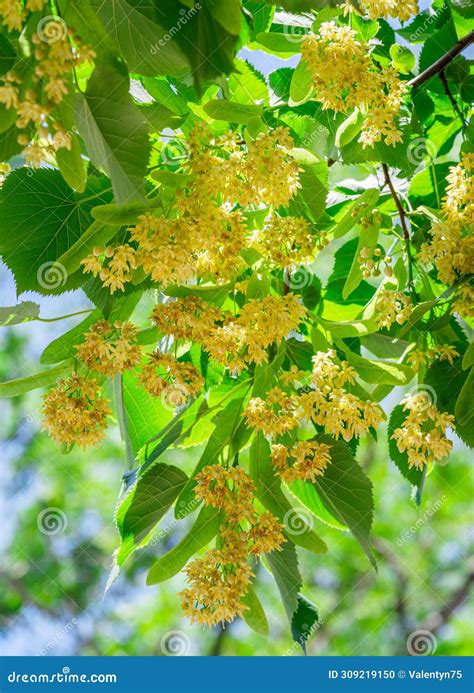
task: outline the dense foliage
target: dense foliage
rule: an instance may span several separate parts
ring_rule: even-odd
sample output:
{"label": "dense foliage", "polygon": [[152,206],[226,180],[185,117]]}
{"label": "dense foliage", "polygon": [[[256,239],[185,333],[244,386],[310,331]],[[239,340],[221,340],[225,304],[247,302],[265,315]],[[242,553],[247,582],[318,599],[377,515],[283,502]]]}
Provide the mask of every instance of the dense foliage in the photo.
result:
{"label": "dense foliage", "polygon": [[[179,593],[184,611],[193,621],[213,626],[241,616],[258,632],[266,632],[267,620],[253,584],[260,561],[274,574],[295,641],[303,646],[320,618],[316,607],[303,595],[296,546],[319,555],[328,551],[315,526],[350,530],[374,567],[371,533],[374,504],[372,483],[357,459],[360,437],[379,438],[386,418],[390,456],[421,502],[435,464],[445,462],[452,448],[451,428],[469,447],[474,444],[472,409],[473,223],[472,67],[460,53],[472,42],[472,10],[461,0],[434,4],[420,13],[414,2],[372,0],[347,6],[288,0],[278,12],[271,3],[234,0],[172,3],[0,0],[0,86],[2,185],[0,193],[0,251],[13,274],[18,294],[32,290],[49,297],[81,288],[93,305],[84,319],[45,349],[39,361],[53,368],[0,385],[1,396],[17,396],[36,388],[51,386],[43,402],[44,426],[65,454],[100,443],[111,420],[118,420],[129,468],[114,516],[120,537],[112,579],[135,550],[146,545],[171,507],[178,521],[196,513],[188,533],[149,569],[148,584],[158,584],[184,570],[189,584]],[[42,320],[37,303],[26,301],[0,311],[3,325]],[[302,57],[264,77],[248,59],[254,49],[279,58]],[[175,449],[197,450],[190,475],[170,456]],[[385,402],[393,390],[400,403],[387,412]]]}

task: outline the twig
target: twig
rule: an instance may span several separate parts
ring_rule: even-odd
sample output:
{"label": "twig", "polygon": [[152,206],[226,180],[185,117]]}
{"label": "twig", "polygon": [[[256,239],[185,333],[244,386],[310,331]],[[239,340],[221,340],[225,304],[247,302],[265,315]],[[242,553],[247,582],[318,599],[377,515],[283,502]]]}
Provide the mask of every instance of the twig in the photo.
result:
{"label": "twig", "polygon": [[444,70],[442,70],[439,75],[441,81],[445,92],[451,103],[454,111],[460,119],[464,128],[466,125],[463,114],[458,105],[449,87]]}
{"label": "twig", "polygon": [[446,604],[441,608],[439,612],[434,613],[429,616],[424,624],[423,628],[433,633],[437,631],[442,626],[447,623],[449,619],[458,608],[462,606],[468,597],[471,585],[474,581],[474,571],[467,574],[462,584],[451,596]]}
{"label": "twig", "polygon": [[396,602],[394,608],[401,632],[403,636],[410,631],[410,624],[406,600],[408,588],[408,577],[404,571],[400,566],[396,556],[383,542],[376,538],[373,538],[373,547],[381,554],[391,569],[396,579]]}
{"label": "twig", "polygon": [[474,41],[474,30],[473,30],[457,42],[446,54],[442,56],[433,64],[421,73],[408,82],[408,86],[415,87],[419,86],[441,71],[460,53]]}
{"label": "twig", "polygon": [[383,163],[382,167],[384,174],[385,182],[388,186],[392,197],[395,203],[399,216],[403,232],[403,239],[404,239],[407,256],[408,270],[408,284],[414,298],[416,298],[413,281],[413,273],[411,252],[410,245],[410,231],[408,225],[408,220],[406,212],[396,191],[390,176],[387,164]]}
{"label": "twig", "polygon": [[229,631],[231,626],[228,624],[226,629],[221,625],[218,626],[218,631],[214,641],[210,649],[208,656],[220,656],[222,651],[222,647],[224,643],[225,638]]}

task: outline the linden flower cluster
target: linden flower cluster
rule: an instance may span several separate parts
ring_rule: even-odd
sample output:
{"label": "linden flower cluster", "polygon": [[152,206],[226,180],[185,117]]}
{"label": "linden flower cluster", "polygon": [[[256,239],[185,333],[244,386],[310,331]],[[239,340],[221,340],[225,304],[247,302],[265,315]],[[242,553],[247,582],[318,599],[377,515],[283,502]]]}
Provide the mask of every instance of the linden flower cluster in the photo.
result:
{"label": "linden flower cluster", "polygon": [[180,595],[183,610],[192,621],[212,626],[220,623],[229,622],[242,615],[247,608],[242,599],[248,592],[250,581],[254,574],[247,560],[248,555],[258,556],[281,548],[285,540],[280,523],[269,511],[258,516],[253,507],[254,487],[251,479],[241,467],[226,469],[218,465],[210,465],[197,475],[196,497],[208,505],[221,511],[220,546],[207,552],[203,559],[194,559],[185,569],[190,587],[183,590]]}
{"label": "linden flower cluster", "polygon": [[373,251],[367,247],[363,247],[360,252],[358,260],[362,274],[364,278],[377,277],[381,275],[382,271],[380,267],[382,261],[384,262],[385,266],[383,270],[384,274],[389,277],[393,276],[392,259],[389,255],[382,258],[382,250],[377,247]]}
{"label": "linden flower cluster", "polygon": [[191,295],[165,304],[156,305],[152,314],[152,320],[159,330],[166,335],[172,335],[176,338],[201,343],[205,340],[217,322],[223,320],[223,314],[220,309],[196,296]]}
{"label": "linden flower cluster", "polygon": [[408,355],[407,360],[410,366],[417,372],[422,368],[426,367],[430,363],[436,359],[443,361],[445,360],[452,364],[455,358],[459,356],[459,354],[456,348],[450,345],[435,345],[425,351],[414,350]]}
{"label": "linden flower cluster", "polygon": [[270,133],[260,133],[248,149],[243,148],[237,135],[230,135],[214,140],[206,124],[202,123],[194,128],[189,140],[191,155],[189,165],[190,172],[194,174],[196,179],[195,187],[201,191],[203,198],[213,198],[220,194],[225,201],[235,205],[236,200],[241,206],[265,204],[272,207],[287,206],[300,187],[299,176],[299,165],[289,154],[295,145],[287,127],[278,127]]}
{"label": "linden flower cluster", "polygon": [[302,55],[309,68],[316,93],[316,99],[322,103],[323,108],[337,111],[348,112],[358,109],[365,116],[360,140],[364,146],[372,146],[383,139],[387,144],[394,145],[402,140],[402,134],[396,122],[406,93],[406,84],[399,79],[395,70],[390,67],[379,69],[372,60],[368,44],[356,40],[356,32],[347,26],[339,26],[334,22],[321,23],[318,34],[310,34],[302,41]]}
{"label": "linden flower cluster", "polygon": [[117,290],[125,290],[125,284],[132,280],[132,273],[138,266],[135,250],[130,245],[118,245],[120,246],[101,248],[96,246],[93,250],[93,254],[81,261],[84,273],[92,273],[94,277],[98,276],[102,282],[104,287],[108,287],[112,295]]}
{"label": "linden flower cluster", "polygon": [[261,299],[250,299],[242,308],[238,316],[223,312],[199,298],[188,297],[169,304],[160,304],[155,307],[152,316],[155,325],[166,334],[171,334],[177,339],[187,339],[199,343],[212,359],[232,369],[239,371],[251,363],[261,364],[268,361],[267,348],[274,343],[279,343],[288,335],[291,330],[296,329],[306,314],[306,310],[293,293],[282,297],[269,295]]}
{"label": "linden flower cluster", "polygon": [[317,476],[323,475],[327,465],[331,462],[331,457],[329,452],[330,446],[314,441],[300,441],[289,450],[285,445],[279,444],[272,446],[271,459],[279,476],[287,483],[299,480],[314,482]]}
{"label": "linden flower cluster", "polygon": [[399,452],[407,452],[409,468],[414,467],[421,470],[425,465],[447,457],[452,449],[452,442],[446,436],[446,431],[448,427],[454,428],[454,416],[439,411],[435,405],[431,403],[427,393],[421,392],[414,395],[409,395],[402,400],[404,410],[408,412],[402,427],[395,430],[392,437],[396,442]]}
{"label": "linden flower cluster", "polygon": [[[347,362],[335,363],[336,351],[330,350],[326,352],[318,352],[313,358],[313,369],[309,379],[310,387],[303,387],[297,395],[289,395],[279,388],[275,388],[269,391],[266,401],[260,398],[251,398],[245,413],[249,425],[263,432],[268,436],[279,436],[298,427],[303,419],[309,420],[322,427],[337,438],[341,437],[347,442],[357,436],[365,434],[372,427],[376,428],[382,420],[383,416],[381,409],[375,402],[362,400],[344,389],[345,385],[353,383],[355,378],[355,372]],[[297,379],[297,374],[291,374]]]}
{"label": "linden flower cluster", "polygon": [[363,0],[362,7],[371,19],[386,18],[390,17],[398,19],[402,21],[407,21],[411,17],[419,13],[419,8],[416,0]]}
{"label": "linden flower cluster", "polygon": [[10,32],[14,31],[18,31],[22,29],[23,24],[28,12],[41,11],[46,3],[46,0],[27,0],[25,6],[17,0],[0,0],[0,16],[3,25],[5,25]]}
{"label": "linden flower cluster", "polygon": [[95,324],[85,335],[85,341],[76,347],[78,358],[87,366],[96,372],[107,376],[111,376],[132,368],[141,361],[141,349],[136,342],[137,336],[137,328],[131,323],[124,323],[116,322],[112,325],[105,319]]}
{"label": "linden flower cluster", "polygon": [[215,327],[210,333],[203,346],[213,359],[233,369],[240,370],[250,363],[262,364],[268,361],[267,348],[274,343],[280,343],[292,330],[297,328],[305,316],[307,311],[296,295],[290,293],[285,296],[275,296],[269,295],[261,299],[250,299],[242,308],[238,318],[227,318],[223,325]]}
{"label": "linden flower cluster", "polygon": [[281,217],[274,215],[261,231],[254,232],[253,246],[278,267],[285,268],[293,264],[303,264],[313,260],[319,239],[312,234],[310,224],[306,219],[299,217]]}
{"label": "linden flower cluster", "polygon": [[[0,102],[8,109],[14,109],[17,114],[16,126],[19,130],[18,143],[25,147],[24,154],[27,164],[35,167],[40,165],[49,154],[53,154],[63,148],[69,150],[71,146],[71,136],[57,117],[56,108],[68,93],[73,70],[85,63],[95,58],[95,53],[87,46],[83,44],[58,20],[52,19],[31,37],[34,48],[35,67],[31,79],[23,79],[21,71],[13,70],[4,75],[0,81]],[[24,10],[18,2],[10,2],[3,0],[0,4],[0,11],[9,30],[20,30],[28,11],[41,10],[45,3],[41,0],[28,0]]]}
{"label": "linden flower cluster", "polygon": [[[271,133],[259,135],[249,149],[244,148],[235,136],[214,140],[205,123],[195,127],[189,137],[190,155],[185,171],[191,181],[186,188],[177,192],[174,209],[165,217],[161,211],[140,216],[135,227],[130,230],[131,245],[98,249],[82,262],[85,271],[98,276],[111,292],[124,289],[125,283],[131,280],[132,271],[140,267],[153,280],[164,286],[187,283],[197,276],[220,283],[236,278],[246,266],[241,254],[244,249],[252,246],[253,239],[249,233],[243,212],[235,206],[264,205],[270,208],[288,204],[299,188],[299,164],[288,154],[294,145],[287,129],[278,127]],[[268,239],[263,245],[264,254],[278,266],[283,253],[295,259],[312,257],[315,245],[308,224],[302,219],[272,219],[273,212],[269,212]],[[280,243],[281,251],[279,255],[272,241]]]}
{"label": "linden flower cluster", "polygon": [[[474,273],[474,238],[472,231],[474,224],[474,153],[464,153],[459,164],[451,168],[447,180],[446,196],[441,207],[443,219],[432,226],[430,242],[423,244],[419,256],[420,261],[427,266],[433,264],[437,270],[440,281],[450,286]],[[474,288],[465,283],[459,289],[454,307],[462,316],[469,317],[473,315]]]}
{"label": "linden flower cluster", "polygon": [[413,309],[413,305],[411,299],[402,292],[384,288],[378,293],[376,307],[377,311],[376,318],[377,326],[389,329],[395,322],[400,325],[404,324],[409,318]]}
{"label": "linden flower cluster", "polygon": [[107,426],[106,419],[111,412],[107,400],[100,395],[99,386],[96,380],[82,377],[77,374],[72,374],[69,378],[62,380],[59,384],[43,397],[44,402],[43,406],[44,426],[56,443],[70,446],[75,443],[82,447],[98,444],[103,439],[105,430]]}
{"label": "linden flower cluster", "polygon": [[142,384],[151,395],[158,397],[164,393],[181,404],[189,397],[196,397],[204,386],[204,379],[192,363],[177,361],[172,355],[155,352],[149,358],[148,362],[141,368],[139,379]]}

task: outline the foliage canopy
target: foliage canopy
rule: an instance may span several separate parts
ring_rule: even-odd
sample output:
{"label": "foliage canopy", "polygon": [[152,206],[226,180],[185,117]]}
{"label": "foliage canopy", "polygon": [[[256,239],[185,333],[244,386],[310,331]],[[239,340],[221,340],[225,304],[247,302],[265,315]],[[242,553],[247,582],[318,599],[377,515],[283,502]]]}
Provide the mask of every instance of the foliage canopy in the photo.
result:
{"label": "foliage canopy", "polygon": [[[211,625],[241,616],[260,633],[267,622],[254,587],[256,563],[261,560],[276,579],[295,641],[303,647],[318,619],[318,610],[303,594],[296,547],[321,555],[329,549],[319,534],[325,524],[351,532],[374,567],[371,532],[374,503],[372,483],[357,460],[359,437],[383,435],[386,418],[390,456],[420,501],[434,464],[445,461],[452,449],[448,428],[472,447],[472,362],[473,182],[472,63],[461,54],[473,40],[471,8],[461,0],[436,1],[422,13],[412,2],[372,0],[349,5],[293,0],[282,3],[208,0],[179,2],[0,0],[0,153],[3,181],[0,193],[0,252],[13,274],[19,296],[27,290],[50,296],[81,288],[93,305],[85,319],[46,348],[39,360],[50,369],[0,385],[0,395],[8,397],[51,385],[44,399],[44,426],[63,450],[100,443],[111,417],[119,423],[129,468],[115,515],[120,540],[114,575],[132,554],[151,540],[158,524],[173,507],[177,521],[194,512],[190,531],[151,568],[147,582],[153,586],[185,569],[189,585],[181,594],[182,607],[192,620]],[[25,301],[0,311],[4,326],[42,319],[36,303]],[[166,459],[170,448],[196,448],[195,467],[189,474]],[[258,49],[276,69],[264,77],[251,57]]]}

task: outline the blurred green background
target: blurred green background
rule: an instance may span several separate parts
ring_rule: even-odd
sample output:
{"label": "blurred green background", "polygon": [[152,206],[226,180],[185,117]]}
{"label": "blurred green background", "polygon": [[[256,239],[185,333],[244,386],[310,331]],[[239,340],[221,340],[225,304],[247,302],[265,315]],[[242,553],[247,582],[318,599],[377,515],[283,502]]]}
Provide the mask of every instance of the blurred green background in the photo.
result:
{"label": "blurred green background", "polygon": [[[145,587],[145,575],[155,556],[169,550],[185,530],[186,523],[175,523],[171,517],[164,519],[151,545],[136,555],[108,591],[104,593],[117,541],[113,513],[126,465],[117,429],[111,428],[109,437],[99,448],[86,452],[75,450],[64,456],[41,430],[40,392],[33,392],[24,397],[2,401],[0,520],[0,652],[4,655],[163,655],[168,653],[198,655],[256,655],[301,656],[301,649],[293,643],[276,586],[263,566],[259,569],[257,589],[269,617],[270,637],[258,636],[240,620],[224,629],[204,630],[183,619],[177,594],[184,584],[183,575],[158,587]],[[432,635],[427,647],[436,655],[469,655],[472,634],[468,592],[474,568],[469,560],[472,486],[468,451],[458,442],[447,466],[438,466],[427,480],[421,509],[416,509],[409,487],[388,457],[385,432],[381,429],[378,442],[361,445],[357,456],[372,480],[376,502],[374,542],[379,565],[378,575],[371,567],[353,537],[317,522],[317,529],[330,547],[330,554],[319,557],[300,552],[300,566],[305,582],[305,593],[320,609],[320,622],[308,645],[308,655],[407,655],[407,639],[413,631],[428,630]],[[2,330],[0,337],[4,355],[0,370],[1,380],[34,372],[37,353],[65,325],[52,322],[52,326],[26,325]],[[168,452],[175,462],[190,468],[192,450]]]}

